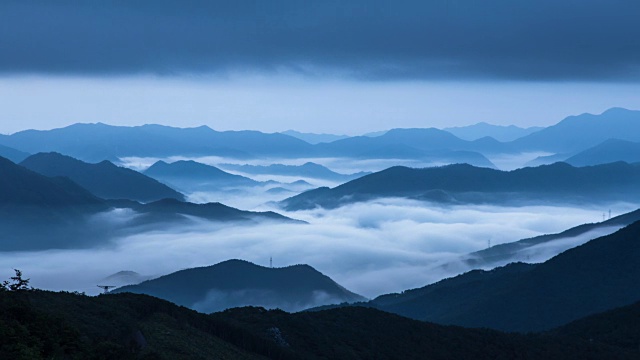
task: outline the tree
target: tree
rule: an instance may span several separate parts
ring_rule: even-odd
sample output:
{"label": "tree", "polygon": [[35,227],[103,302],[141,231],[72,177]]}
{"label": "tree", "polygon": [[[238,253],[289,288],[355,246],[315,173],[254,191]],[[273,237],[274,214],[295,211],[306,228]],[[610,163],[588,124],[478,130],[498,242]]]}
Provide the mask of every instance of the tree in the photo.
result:
{"label": "tree", "polygon": [[10,283],[9,281],[3,281],[0,287],[0,291],[3,290],[15,291],[24,290],[30,290],[29,283],[30,279],[23,279],[21,270],[14,269],[16,275],[10,278],[14,282]]}

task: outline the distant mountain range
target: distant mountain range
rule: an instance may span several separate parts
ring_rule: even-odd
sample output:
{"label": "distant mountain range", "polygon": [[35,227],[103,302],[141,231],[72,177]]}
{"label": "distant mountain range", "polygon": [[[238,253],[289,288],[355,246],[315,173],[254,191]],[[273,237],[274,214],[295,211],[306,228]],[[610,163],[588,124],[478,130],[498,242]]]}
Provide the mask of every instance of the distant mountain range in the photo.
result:
{"label": "distant mountain range", "polygon": [[324,143],[342,139],[350,137],[346,135],[323,134],[309,133],[305,133],[292,130],[288,130],[280,133],[294,137],[302,140],[308,143],[313,144]]}
{"label": "distant mountain range", "polygon": [[515,263],[488,271],[477,270],[421,288],[378,297],[366,305],[420,320],[471,327],[485,327],[507,331],[518,331],[522,332],[546,330],[589,315],[637,302],[640,298],[640,289],[637,285],[637,280],[640,276],[640,264],[637,260],[640,255],[640,222],[636,222],[613,234],[592,240],[585,244],[566,251],[541,264]]}
{"label": "distant mountain range", "polygon": [[173,185],[180,189],[199,190],[217,190],[228,187],[237,187],[256,186],[264,184],[243,176],[228,173],[216,167],[192,161],[185,161],[181,160],[170,163],[163,161],[158,161],[142,173],[165,183]]}
{"label": "distant mountain range", "polygon": [[268,308],[278,308],[288,311],[296,311],[321,305],[360,301],[365,300],[362,296],[352,293],[308,265],[298,265],[281,268],[266,268],[246,261],[236,260],[229,260],[212,266],[183,270],[135,285],[118,288],[114,292],[128,292],[151,295],[206,313],[242,306],[260,306]]}
{"label": "distant mountain range", "polygon": [[[0,155],[4,154],[17,161],[29,154],[41,152],[59,152],[85,161],[96,162],[104,160],[116,161],[124,157],[146,157],[165,158],[171,156],[195,157],[200,156],[216,156],[239,159],[262,158],[308,158],[331,157],[365,159],[407,159],[436,164],[465,163],[485,167],[495,167],[486,156],[540,151],[571,156],[611,139],[640,143],[640,111],[612,108],[599,115],[587,114],[568,117],[556,124],[543,129],[496,126],[483,123],[470,126],[443,130],[432,128],[406,129],[394,129],[371,136],[342,137],[334,135],[306,134],[296,132],[268,134],[255,131],[216,131],[204,126],[193,128],[176,128],[158,125],[146,125],[133,127],[113,126],[102,124],[76,124],[63,128],[45,131],[28,130],[9,135],[0,135]],[[626,160],[610,154],[608,161]]]}
{"label": "distant mountain range", "polygon": [[279,204],[288,210],[310,209],[315,207],[334,208],[345,204],[385,197],[401,197],[438,202],[457,203],[491,203],[495,204],[516,203],[570,202],[631,201],[640,199],[640,164],[631,165],[622,162],[588,167],[574,167],[565,163],[559,163],[531,168],[522,168],[508,172],[462,164],[419,169],[398,166],[368,175],[333,188],[320,188],[306,192],[284,200]]}
{"label": "distant mountain range", "polygon": [[89,191],[98,197],[105,199],[127,199],[144,202],[154,201],[169,198],[184,200],[184,195],[161,183],[151,178],[133,170],[117,166],[106,160],[96,164],[91,164],[57,153],[39,153],[26,158],[20,165],[43,175],[51,177],[66,177]]}
{"label": "distant mountain range", "polygon": [[341,308],[324,311],[291,314],[281,311],[253,307],[239,308],[209,315],[202,314],[150,296],[131,294],[111,294],[92,297],[70,293],[33,290],[17,292],[0,292],[0,333],[17,334],[11,341],[0,342],[0,359],[20,359],[26,353],[46,358],[92,359],[209,359],[214,354],[216,358],[246,360],[271,359],[292,360],[309,359],[427,359],[438,360],[461,359],[489,360],[514,358],[556,360],[609,359],[625,360],[637,359],[640,355],[637,344],[640,340],[637,317],[640,304],[593,316],[543,334],[509,334],[486,329],[469,329],[425,323],[369,308]]}
{"label": "distant mountain range", "polygon": [[474,141],[486,137],[490,137],[501,142],[509,142],[543,129],[543,127],[535,127],[523,128],[512,125],[506,126],[493,125],[485,122],[481,122],[476,124],[462,127],[451,127],[442,129],[461,139],[469,141]]}
{"label": "distant mountain range", "polygon": [[114,126],[98,123],[96,124],[76,124],[63,128],[46,131],[27,130],[10,135],[0,135],[0,144],[30,153],[47,152],[59,152],[86,161],[114,160],[121,157],[131,156],[146,157],[166,157],[174,155],[192,156],[207,155],[214,155],[237,158],[247,158],[259,156],[288,156],[292,154],[309,155],[313,154],[313,146],[301,140],[283,134],[267,134],[254,131],[234,131],[218,132],[205,126],[184,129],[158,125],[147,125],[132,127]]}
{"label": "distant mountain range", "polygon": [[588,149],[610,139],[616,139],[634,142],[640,142],[640,111],[635,111],[618,108],[612,108],[599,115],[587,114],[568,117],[557,124],[518,139],[508,144],[519,151],[548,151],[556,153],[574,153]]}
{"label": "distant mountain range", "polygon": [[269,175],[290,176],[321,179],[344,182],[352,180],[370,174],[370,172],[362,172],[351,174],[342,174],[333,171],[324,166],[312,162],[308,162],[302,165],[293,165],[273,164],[268,166],[252,165],[222,164],[221,167],[231,170],[254,175]]}

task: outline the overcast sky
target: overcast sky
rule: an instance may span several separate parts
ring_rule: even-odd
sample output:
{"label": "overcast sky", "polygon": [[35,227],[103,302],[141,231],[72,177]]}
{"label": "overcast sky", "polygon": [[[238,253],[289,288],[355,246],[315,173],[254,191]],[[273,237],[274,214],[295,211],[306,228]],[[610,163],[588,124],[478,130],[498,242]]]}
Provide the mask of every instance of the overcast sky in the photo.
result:
{"label": "overcast sky", "polygon": [[640,3],[636,0],[601,0],[581,1],[443,0],[421,1],[404,0],[298,1],[294,0],[174,1],[5,1],[0,2],[0,131],[6,133],[28,128],[53,128],[76,122],[101,122],[132,125],[152,122],[182,126],[206,124],[216,129],[296,130],[353,134],[396,127],[456,126],[483,121],[524,126],[553,124],[568,115],[586,112],[598,113],[615,106],[640,109],[640,63]]}

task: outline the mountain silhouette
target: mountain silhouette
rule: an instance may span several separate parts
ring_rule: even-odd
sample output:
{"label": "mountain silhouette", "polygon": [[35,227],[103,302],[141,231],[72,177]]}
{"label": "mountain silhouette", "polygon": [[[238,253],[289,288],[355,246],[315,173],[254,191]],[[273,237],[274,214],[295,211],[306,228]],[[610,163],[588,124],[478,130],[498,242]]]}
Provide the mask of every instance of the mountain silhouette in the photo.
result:
{"label": "mountain silhouette", "polygon": [[100,198],[107,199],[128,199],[145,202],[155,201],[166,198],[184,199],[183,195],[156,180],[130,169],[119,167],[108,161],[103,161],[96,164],[91,164],[57,153],[40,153],[31,156],[24,160],[20,165],[46,176],[54,177],[59,176],[67,177]]}
{"label": "mountain silhouette", "polygon": [[238,175],[228,173],[216,167],[189,160],[189,161],[180,160],[170,163],[159,161],[154,164],[143,172],[146,175],[158,180],[175,186],[182,189],[196,190],[201,189],[216,190],[227,187],[236,187],[257,186],[263,184],[249,178]]}
{"label": "mountain silhouette", "polygon": [[313,144],[323,143],[330,142],[337,140],[348,138],[348,136],[344,135],[325,134],[307,133],[300,132],[293,130],[288,130],[280,133],[294,137],[302,140],[308,143]]}
{"label": "mountain silhouette", "polygon": [[18,163],[28,157],[30,154],[6,146],[0,145],[0,157],[3,157],[15,163]]}
{"label": "mountain silhouette", "polygon": [[267,166],[257,165],[245,165],[227,164],[221,165],[225,168],[235,171],[257,175],[269,175],[290,176],[312,178],[323,179],[337,181],[349,181],[371,173],[367,172],[361,172],[353,174],[343,174],[335,172],[324,166],[311,162],[307,162],[302,165],[294,165],[272,164]]}
{"label": "mountain silhouette", "polygon": [[464,140],[471,141],[480,139],[485,137],[489,137],[502,142],[509,142],[543,129],[543,127],[535,127],[523,128],[512,125],[507,126],[493,125],[485,122],[481,122],[476,124],[467,126],[445,128],[442,130],[449,132],[459,138]]}
{"label": "mountain silhouette", "polygon": [[574,153],[588,149],[610,139],[616,139],[636,142],[640,142],[640,112],[621,108],[612,108],[599,115],[587,114],[568,117],[556,124],[516,140],[508,144],[520,151],[549,151],[557,153]]}
{"label": "mountain silhouette", "polygon": [[518,331],[522,332],[547,330],[586,316],[640,301],[640,289],[637,285],[637,280],[640,276],[640,264],[637,260],[640,255],[640,222],[636,222],[612,234],[592,240],[585,244],[566,251],[541,264],[515,263],[489,271],[476,270],[417,289],[406,291],[400,294],[383,295],[371,301],[369,305],[391,312],[416,319],[444,324],[452,324],[469,327],[485,327],[507,331]]}
{"label": "mountain silhouette", "polygon": [[297,265],[280,268],[268,268],[240,260],[229,260],[212,266],[182,270],[156,279],[146,281],[134,286],[127,286],[116,289],[115,292],[129,292],[152,295],[202,312],[211,312],[223,310],[227,308],[250,305],[294,311],[320,305],[347,302],[363,301],[364,298],[345,289],[326,276],[307,265]]}
{"label": "mountain silhouette", "polygon": [[[624,341],[638,338],[638,332],[632,332],[637,325],[616,327],[615,334],[620,339],[616,342],[597,336],[587,339],[589,332],[530,334],[509,334],[486,329],[468,329],[421,322],[369,308],[356,307],[290,314],[283,311],[252,307],[238,308],[207,315],[150,296],[127,293],[86,296],[69,292],[31,291],[0,291],[0,333],[16,335],[0,344],[0,359],[34,358],[105,359],[208,359],[213,358],[247,360],[269,359],[292,360],[309,359],[430,359],[434,360],[465,359],[489,360],[508,359],[582,360],[587,359],[638,359],[637,343],[629,347]],[[621,325],[629,324],[634,318],[624,319],[604,313],[599,319],[586,319],[600,329],[609,320],[620,321]]]}
{"label": "mountain silhouette", "polygon": [[158,125],[147,125],[131,127],[106,125],[101,123],[94,124],[75,124],[67,127],[45,131],[33,130],[22,131],[11,135],[0,135],[0,144],[30,153],[47,152],[59,152],[86,161],[99,161],[129,156],[148,157],[166,157],[174,155],[193,156],[213,155],[237,158],[246,158],[258,156],[287,156],[291,154],[310,155],[313,151],[313,146],[301,140],[282,134],[267,134],[255,131],[231,131],[219,132],[205,126],[193,128],[180,128]]}
{"label": "mountain silhouette", "polygon": [[566,162],[575,166],[584,166],[595,165],[620,161],[631,163],[640,162],[640,142],[636,142],[614,139],[609,139],[602,143],[578,153],[566,159],[565,162]]}
{"label": "mountain silhouette", "polygon": [[606,201],[632,201],[640,198],[640,189],[637,185],[640,181],[640,164],[614,163],[588,167],[576,167],[563,163],[505,171],[476,167],[466,164],[459,164],[419,169],[397,166],[362,177],[333,188],[320,188],[308,191],[282,201],[280,205],[289,210],[309,209],[318,206],[326,208],[333,208],[349,203],[384,197],[402,197],[433,201],[443,201],[458,203],[489,203],[498,204],[523,202],[527,203],[560,202],[564,201],[576,203]]}

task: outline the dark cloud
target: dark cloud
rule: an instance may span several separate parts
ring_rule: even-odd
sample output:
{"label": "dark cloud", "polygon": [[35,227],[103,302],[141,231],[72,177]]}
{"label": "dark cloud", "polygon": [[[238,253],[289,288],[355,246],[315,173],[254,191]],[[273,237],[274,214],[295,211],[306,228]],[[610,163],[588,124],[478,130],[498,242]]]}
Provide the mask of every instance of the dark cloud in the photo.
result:
{"label": "dark cloud", "polygon": [[640,3],[636,0],[550,0],[528,1],[498,0],[435,0],[431,1],[409,0],[384,1],[380,0],[321,1],[276,0],[270,1],[248,0],[220,1],[191,0],[177,1],[18,1],[5,0],[0,5],[0,71],[6,73],[68,73],[109,74],[250,71],[295,71],[313,75],[336,74],[371,79],[402,78],[442,78],[446,79],[503,78],[526,80],[640,80]]}

